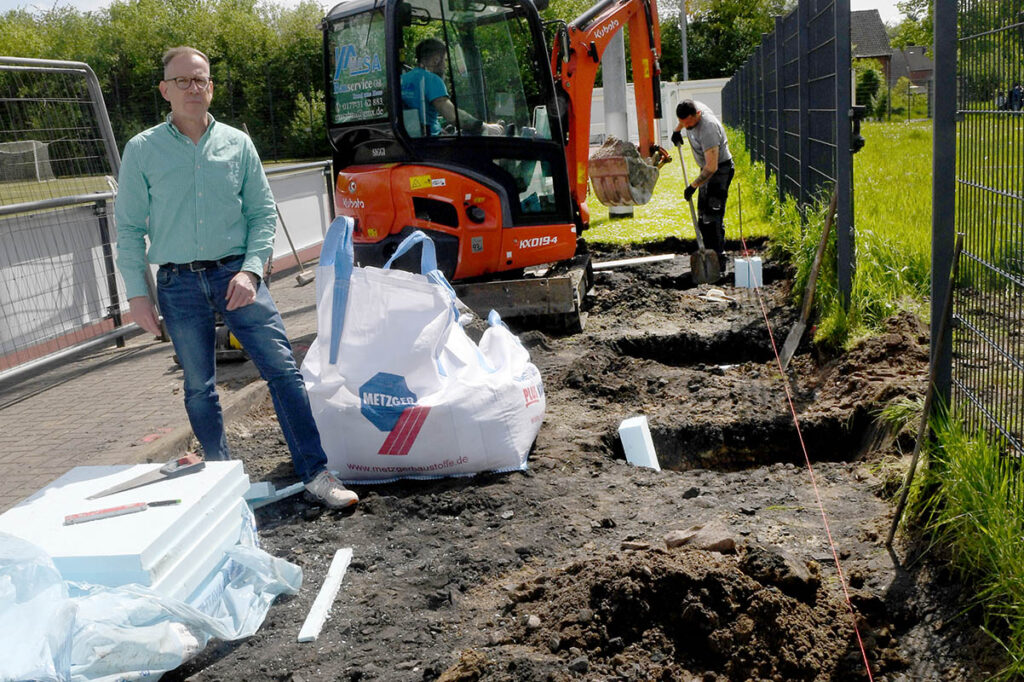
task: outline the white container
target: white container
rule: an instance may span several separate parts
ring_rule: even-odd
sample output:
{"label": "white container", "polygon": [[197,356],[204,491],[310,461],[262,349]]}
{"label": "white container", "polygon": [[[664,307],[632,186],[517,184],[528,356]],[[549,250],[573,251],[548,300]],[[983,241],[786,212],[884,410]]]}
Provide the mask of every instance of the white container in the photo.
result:
{"label": "white container", "polygon": [[759,288],[763,286],[762,273],[762,259],[756,256],[749,258],[738,258],[734,259],[734,265],[735,287],[740,288]]}
{"label": "white container", "polygon": [[660,472],[661,468],[654,447],[646,416],[637,416],[625,420],[620,424],[618,431],[625,453],[627,461],[632,465],[652,468]]}

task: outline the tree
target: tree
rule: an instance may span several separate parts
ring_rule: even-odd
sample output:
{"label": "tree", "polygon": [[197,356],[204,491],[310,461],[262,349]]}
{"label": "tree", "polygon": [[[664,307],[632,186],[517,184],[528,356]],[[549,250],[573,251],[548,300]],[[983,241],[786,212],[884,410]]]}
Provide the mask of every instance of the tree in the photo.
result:
{"label": "tree", "polygon": [[681,33],[677,17],[666,19],[662,19],[660,23],[660,30],[662,50],[660,62],[663,80],[682,80],[683,72]]}
{"label": "tree", "polygon": [[864,105],[870,107],[881,85],[881,72],[874,68],[867,68],[859,71],[857,75],[856,88],[856,104]]}
{"label": "tree", "polygon": [[932,57],[933,33],[933,4],[931,0],[906,0],[897,3],[897,7],[904,15],[904,19],[894,27],[889,29],[890,44],[894,48],[900,49],[913,45],[926,46],[928,55]]}
{"label": "tree", "polygon": [[98,76],[119,147],[131,136],[161,121],[169,109],[156,90],[162,75],[161,55],[169,46],[192,45],[210,56],[215,93],[211,111],[218,120],[248,128],[265,158],[292,158],[309,153],[321,157],[330,153],[325,134],[319,147],[313,150],[310,136],[288,134],[292,129],[311,130],[309,93],[323,89],[322,38],[318,26],[323,12],[314,0],[307,0],[288,10],[262,0],[113,0],[107,9],[83,13],[59,0],[52,10],[31,12],[20,10],[0,14],[0,54],[87,62]]}
{"label": "tree", "polygon": [[702,0],[691,8],[691,22],[688,28],[688,55],[690,78],[697,79],[731,76],[761,43],[763,33],[770,33],[775,27],[774,17],[786,13],[787,0]]}
{"label": "tree", "polygon": [[880,121],[884,120],[889,113],[890,103],[889,92],[888,88],[882,88],[875,99],[871,108],[876,119]]}

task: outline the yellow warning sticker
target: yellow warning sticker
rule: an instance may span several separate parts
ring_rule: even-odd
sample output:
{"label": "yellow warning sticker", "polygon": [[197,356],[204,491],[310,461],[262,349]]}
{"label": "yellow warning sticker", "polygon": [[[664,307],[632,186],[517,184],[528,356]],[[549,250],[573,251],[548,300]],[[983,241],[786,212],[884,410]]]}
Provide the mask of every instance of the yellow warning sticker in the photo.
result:
{"label": "yellow warning sticker", "polygon": [[374,228],[368,228],[367,231],[367,236],[371,238],[375,238],[379,235],[378,234],[377,230]]}
{"label": "yellow warning sticker", "polygon": [[586,180],[585,172],[583,167],[581,164],[577,166],[577,184],[585,184]]}
{"label": "yellow warning sticker", "polygon": [[422,189],[431,187],[431,175],[422,175],[420,176],[416,176],[410,177],[410,190]]}
{"label": "yellow warning sticker", "polygon": [[643,71],[645,79],[650,77],[650,65],[648,59],[642,59],[643,67]]}

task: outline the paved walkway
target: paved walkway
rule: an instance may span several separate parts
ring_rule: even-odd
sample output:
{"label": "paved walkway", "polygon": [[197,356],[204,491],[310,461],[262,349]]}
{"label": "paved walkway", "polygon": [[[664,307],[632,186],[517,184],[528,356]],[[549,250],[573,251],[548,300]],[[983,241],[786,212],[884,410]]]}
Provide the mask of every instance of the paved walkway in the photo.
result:
{"label": "paved walkway", "polygon": [[[10,386],[0,386],[0,513],[8,509],[77,465],[122,464],[165,461],[185,449],[192,435],[183,406],[182,373],[172,359],[172,347],[145,334],[129,340],[124,349],[105,348]],[[270,290],[283,316],[288,334],[300,360],[316,333],[315,282],[299,288],[293,273],[274,273]],[[218,368],[218,388],[227,419],[247,411],[268,394],[252,362],[221,364]]]}

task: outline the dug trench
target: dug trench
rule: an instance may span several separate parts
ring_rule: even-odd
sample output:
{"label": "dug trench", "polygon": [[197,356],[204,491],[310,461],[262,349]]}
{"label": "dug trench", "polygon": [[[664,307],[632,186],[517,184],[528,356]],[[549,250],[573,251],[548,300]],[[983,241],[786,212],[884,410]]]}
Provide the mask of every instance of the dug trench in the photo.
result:
{"label": "dug trench", "polygon": [[[875,680],[974,680],[992,671],[996,659],[958,578],[945,569],[941,556],[901,540],[891,552],[883,545],[892,515],[884,463],[909,445],[905,436],[878,427],[877,410],[894,399],[921,396],[926,382],[927,330],[912,316],[894,316],[885,332],[834,358],[819,357],[802,347],[787,379],[813,475],[806,462],[766,326],[782,339],[794,319],[788,272],[768,266],[761,295],[718,284],[733,301],[708,298],[708,286],[693,286],[685,257],[598,272],[586,303],[588,326],[582,334],[558,335],[535,329],[516,330],[543,375],[548,411],[525,473],[354,487],[363,500],[352,514],[325,513],[298,495],[257,512],[263,548],[304,568],[305,580],[299,595],[278,597],[261,629],[246,641],[214,644],[164,679],[391,680],[866,680],[865,655]],[[296,480],[274,414],[266,407],[231,425],[230,442],[252,478],[286,485]],[[336,549],[351,546],[354,559],[318,641],[302,645],[295,640]],[[616,432],[621,420],[646,415],[662,471],[627,464]],[[641,249],[594,252],[597,261],[685,250],[686,244],[662,244]]]}

